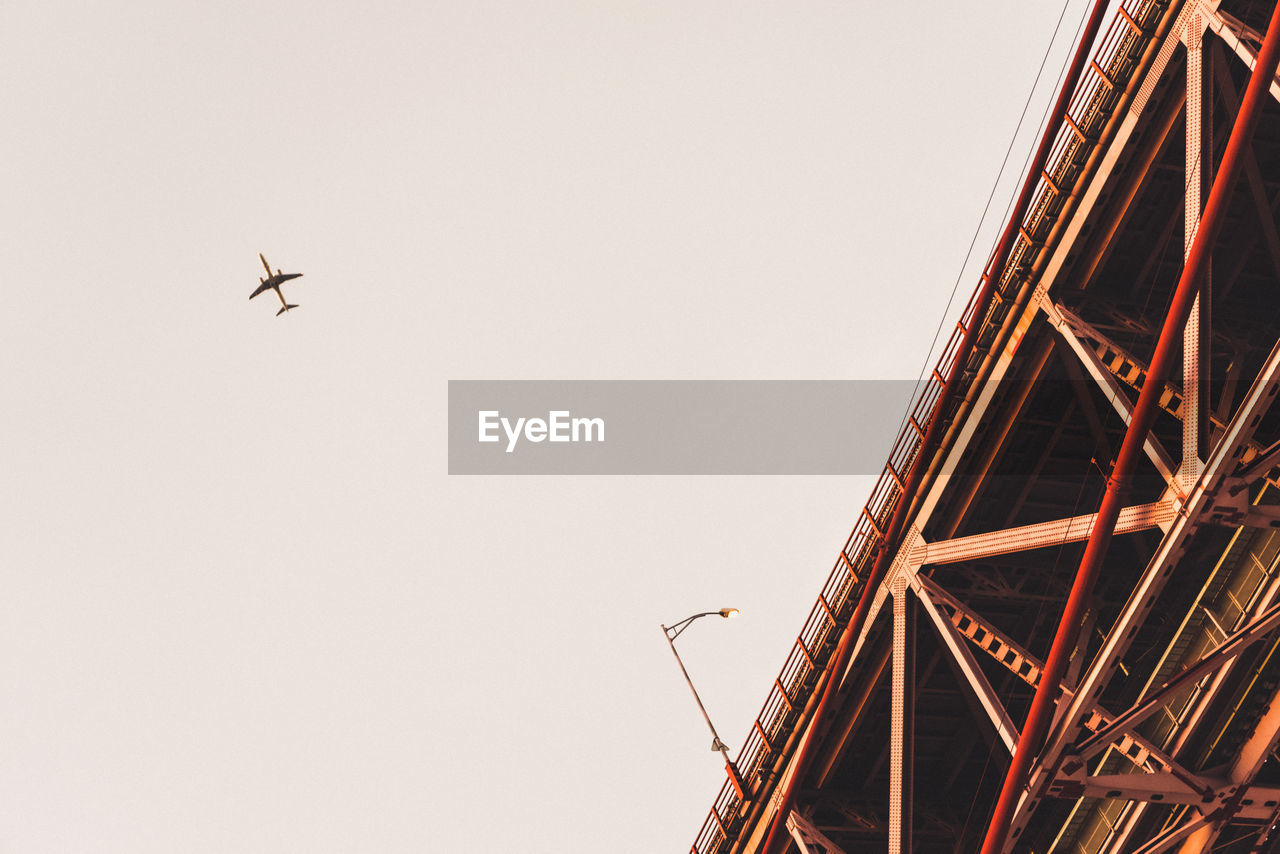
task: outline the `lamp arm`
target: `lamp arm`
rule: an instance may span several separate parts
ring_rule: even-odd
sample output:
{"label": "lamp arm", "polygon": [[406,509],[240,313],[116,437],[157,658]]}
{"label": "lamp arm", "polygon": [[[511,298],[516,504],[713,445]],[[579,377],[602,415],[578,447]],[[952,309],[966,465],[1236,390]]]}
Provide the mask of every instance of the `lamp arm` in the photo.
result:
{"label": "lamp arm", "polygon": [[663,625],[662,627],[670,642],[680,635],[691,623],[697,619],[705,616],[719,614],[719,611],[709,611],[696,614],[686,618],[670,626]]}

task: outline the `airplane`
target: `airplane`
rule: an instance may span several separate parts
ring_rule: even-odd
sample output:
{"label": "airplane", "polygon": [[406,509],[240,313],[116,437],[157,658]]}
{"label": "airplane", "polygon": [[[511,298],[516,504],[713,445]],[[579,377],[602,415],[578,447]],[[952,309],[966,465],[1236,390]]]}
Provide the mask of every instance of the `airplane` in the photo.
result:
{"label": "airplane", "polygon": [[297,304],[287,304],[279,286],[284,282],[301,276],[304,274],[285,274],[279,269],[273,274],[269,265],[264,256],[260,253],[260,257],[268,275],[265,279],[260,278],[260,286],[249,296],[250,300],[269,289],[275,290],[282,304],[282,308],[277,312],[276,316],[297,307]]}

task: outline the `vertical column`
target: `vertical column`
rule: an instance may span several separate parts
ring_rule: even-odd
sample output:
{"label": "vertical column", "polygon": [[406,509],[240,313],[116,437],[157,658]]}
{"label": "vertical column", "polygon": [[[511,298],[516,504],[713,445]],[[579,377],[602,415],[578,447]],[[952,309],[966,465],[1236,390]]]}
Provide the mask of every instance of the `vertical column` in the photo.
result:
{"label": "vertical column", "polygon": [[893,650],[891,718],[889,854],[909,854],[912,850],[912,827],[915,686],[915,626],[917,605],[910,597],[904,574],[894,578],[891,589],[893,596]]}
{"label": "vertical column", "polygon": [[[1212,255],[1205,262],[1205,269],[1200,285],[1198,297],[1199,327],[1199,366],[1200,370],[1198,416],[1198,437],[1199,457],[1205,461],[1210,454],[1209,407],[1212,324]],[[1213,128],[1214,56],[1217,49],[1204,49],[1202,33],[1201,72],[1201,186],[1207,188],[1213,186],[1213,153],[1214,149]]]}
{"label": "vertical column", "polygon": [[[1207,397],[1208,327],[1207,320],[1209,272],[1207,266],[1183,334],[1183,400],[1182,407],[1183,441],[1182,465],[1179,474],[1179,485],[1186,491],[1193,486],[1201,470],[1201,458],[1206,454]],[[1203,48],[1204,21],[1198,11],[1189,17],[1183,38],[1187,48],[1185,184],[1184,257],[1189,251],[1198,228],[1202,209],[1202,187],[1206,185],[1205,167],[1210,160],[1211,139],[1205,140],[1205,108],[1209,100],[1203,96],[1207,52]]]}

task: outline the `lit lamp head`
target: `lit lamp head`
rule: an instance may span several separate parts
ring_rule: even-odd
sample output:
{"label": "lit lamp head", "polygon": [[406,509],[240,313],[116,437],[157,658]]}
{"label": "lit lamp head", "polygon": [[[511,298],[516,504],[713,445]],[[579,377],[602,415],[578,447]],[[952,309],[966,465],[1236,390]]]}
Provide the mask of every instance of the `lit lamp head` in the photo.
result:
{"label": "lit lamp head", "polygon": [[727,619],[739,615],[739,609],[735,608],[723,608],[718,611],[719,616]]}

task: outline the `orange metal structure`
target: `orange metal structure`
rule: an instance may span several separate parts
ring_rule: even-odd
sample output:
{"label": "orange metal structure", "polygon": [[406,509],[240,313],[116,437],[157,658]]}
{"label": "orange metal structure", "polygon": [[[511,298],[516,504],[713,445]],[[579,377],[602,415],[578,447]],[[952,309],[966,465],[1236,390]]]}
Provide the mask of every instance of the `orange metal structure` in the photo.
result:
{"label": "orange metal structure", "polygon": [[[975,851],[1157,852],[1270,850],[1280,813],[1280,638],[1280,407],[1272,407],[1280,384],[1280,24],[1275,2],[1125,0],[1104,30],[1102,2],[1082,43],[1016,210],[927,383],[909,412],[886,466],[733,763],[741,779],[725,782],[691,852]],[[1174,243],[1177,219],[1184,220],[1183,253]],[[1168,376],[1182,362],[1181,385]]]}

